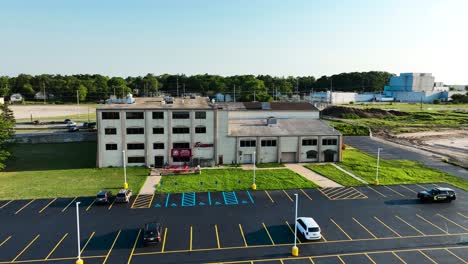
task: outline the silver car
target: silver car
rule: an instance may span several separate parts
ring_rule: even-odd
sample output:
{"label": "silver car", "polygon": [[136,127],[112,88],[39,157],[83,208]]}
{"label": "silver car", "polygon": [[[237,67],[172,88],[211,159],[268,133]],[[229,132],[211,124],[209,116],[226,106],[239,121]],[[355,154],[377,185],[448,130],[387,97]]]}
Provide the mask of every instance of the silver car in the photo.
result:
{"label": "silver car", "polygon": [[115,202],[120,203],[128,203],[130,200],[131,195],[132,197],[132,190],[126,189],[122,189],[117,193]]}

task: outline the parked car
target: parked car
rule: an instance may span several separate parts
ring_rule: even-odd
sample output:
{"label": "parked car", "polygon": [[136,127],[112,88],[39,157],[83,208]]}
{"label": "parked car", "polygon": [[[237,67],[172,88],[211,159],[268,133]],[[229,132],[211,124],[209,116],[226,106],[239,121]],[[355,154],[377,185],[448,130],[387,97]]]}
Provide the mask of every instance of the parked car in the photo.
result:
{"label": "parked car", "polygon": [[143,239],[144,245],[146,245],[152,243],[157,243],[161,242],[161,232],[162,228],[160,223],[152,222],[153,223],[149,223],[145,224],[144,229]]}
{"label": "parked car", "polygon": [[446,201],[451,202],[451,201],[456,199],[456,196],[455,191],[449,188],[439,187],[424,191],[422,191],[417,194],[417,197],[422,201]]}
{"label": "parked car", "polygon": [[89,122],[88,124],[88,128],[91,129],[96,129],[96,124],[98,123],[94,122]]}
{"label": "parked car", "polygon": [[88,122],[84,122],[82,125],[83,128],[88,128],[89,123]]}
{"label": "parked car", "polygon": [[77,125],[76,123],[72,121],[68,121],[67,126],[68,127],[73,127]]}
{"label": "parked car", "polygon": [[65,119],[64,122],[65,124],[69,124],[67,123],[71,121],[70,119]]}
{"label": "parked car", "polygon": [[71,132],[78,132],[79,130],[79,128],[75,126],[71,126],[73,127],[69,127],[68,131]]}
{"label": "parked car", "polygon": [[95,202],[98,203],[111,203],[112,192],[107,190],[100,190],[96,196]]}
{"label": "parked car", "polygon": [[117,193],[115,202],[120,203],[128,203],[130,200],[131,195],[132,197],[132,191],[128,189],[122,189]]}
{"label": "parked car", "polygon": [[297,220],[297,228],[299,232],[300,233],[308,240],[319,240],[322,238],[321,234],[321,230],[320,228],[314,219],[310,217],[298,217]]}

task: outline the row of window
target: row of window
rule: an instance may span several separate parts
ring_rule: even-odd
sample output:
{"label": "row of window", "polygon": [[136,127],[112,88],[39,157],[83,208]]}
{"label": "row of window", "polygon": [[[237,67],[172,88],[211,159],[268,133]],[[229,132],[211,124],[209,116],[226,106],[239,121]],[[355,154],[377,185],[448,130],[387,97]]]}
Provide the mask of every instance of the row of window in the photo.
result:
{"label": "row of window", "polygon": [[[173,134],[189,134],[190,132],[190,128],[188,127],[175,127],[171,130]],[[144,134],[144,128],[140,127],[136,127],[138,128],[127,128],[126,130],[127,134]],[[195,127],[195,133],[198,134],[205,134],[206,132],[206,127],[202,126],[199,126]],[[115,135],[118,133],[117,132],[116,128],[105,128],[105,131],[104,131],[106,135]],[[153,134],[164,134],[164,127],[156,127],[154,128],[153,129]]]}
{"label": "row of window", "polygon": [[[143,150],[146,148],[145,147],[144,143],[128,143],[127,145],[127,149],[130,150]],[[178,143],[173,143],[173,148],[176,149],[182,149],[180,148],[186,149],[190,148],[190,143],[186,142],[176,142]],[[115,143],[110,143],[106,144],[106,150],[117,150],[117,144]],[[166,144],[162,143],[153,143],[153,149],[164,149]]]}
{"label": "row of window", "polygon": [[[255,147],[256,145],[256,140],[240,140],[240,147]],[[264,147],[275,147],[278,145],[277,144],[276,140],[261,140],[261,146]],[[303,139],[302,142],[302,146],[313,146],[317,145],[317,139]],[[337,145],[337,139],[323,139],[322,141],[322,145]]]}
{"label": "row of window", "polygon": [[[120,113],[118,112],[102,112],[102,120],[120,119]],[[190,119],[190,112],[186,111],[180,111],[178,112],[172,112],[172,118],[175,119]],[[126,112],[126,119],[144,119],[144,112]],[[164,119],[164,112],[158,111],[160,112],[152,112],[152,118],[155,119]],[[206,112],[195,112],[195,119],[206,119]]]}

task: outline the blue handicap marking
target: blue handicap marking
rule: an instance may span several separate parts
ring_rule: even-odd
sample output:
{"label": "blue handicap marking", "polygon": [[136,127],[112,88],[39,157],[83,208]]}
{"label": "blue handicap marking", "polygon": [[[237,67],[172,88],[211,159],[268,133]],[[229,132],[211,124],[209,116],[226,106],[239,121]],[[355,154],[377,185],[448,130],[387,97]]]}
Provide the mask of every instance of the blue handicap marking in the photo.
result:
{"label": "blue handicap marking", "polygon": [[206,204],[202,202],[198,202],[200,203],[197,205],[203,206]]}
{"label": "blue handicap marking", "polygon": [[242,200],[242,204],[248,204],[248,202],[244,200]]}
{"label": "blue handicap marking", "polygon": [[237,197],[235,192],[231,191],[233,192],[223,192],[224,203],[227,205],[237,205],[238,203]]}
{"label": "blue handicap marking", "polygon": [[171,206],[172,207],[177,207],[177,204],[176,203],[172,203]]}
{"label": "blue handicap marking", "polygon": [[162,206],[158,203],[153,206],[155,207],[160,207]]}
{"label": "blue handicap marking", "polygon": [[195,206],[196,204],[196,200],[195,196],[196,196],[194,192],[190,192],[192,193],[182,193],[182,206]]}
{"label": "blue handicap marking", "polygon": [[254,201],[249,191],[246,191],[252,204],[254,204]]}
{"label": "blue handicap marking", "polygon": [[215,205],[221,205],[221,203],[217,201],[216,200]]}

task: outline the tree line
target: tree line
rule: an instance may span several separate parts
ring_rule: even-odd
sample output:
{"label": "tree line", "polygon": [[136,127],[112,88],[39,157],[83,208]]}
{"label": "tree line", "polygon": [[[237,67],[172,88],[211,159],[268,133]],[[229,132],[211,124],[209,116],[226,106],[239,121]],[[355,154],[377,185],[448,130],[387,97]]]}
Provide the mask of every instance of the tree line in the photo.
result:
{"label": "tree line", "polygon": [[7,145],[9,140],[13,138],[14,134],[14,130],[15,120],[12,110],[9,108],[7,103],[3,103],[5,104],[0,105],[0,170],[4,169],[5,167],[4,161],[10,156],[10,154],[7,149]]}
{"label": "tree line", "polygon": [[111,94],[121,97],[129,93],[139,96],[152,96],[163,93],[175,96],[190,93],[195,93],[207,96],[212,96],[217,93],[229,94],[236,97],[237,101],[250,101],[254,99],[260,101],[270,101],[276,96],[280,95],[303,94],[312,91],[324,91],[328,90],[350,92],[381,92],[393,74],[387,72],[371,71],[369,72],[360,72],[342,73],[329,76],[323,76],[317,79],[313,76],[281,77],[266,75],[246,75],[224,76],[206,74],[190,75],[174,75],[168,74],[158,75],[148,74],[144,76],[121,78],[123,77],[111,77],[95,74],[57,75],[46,74],[36,75],[20,74],[16,77],[0,76],[0,96],[8,96],[15,93],[19,93],[27,100],[34,100],[35,94],[39,92],[46,93],[49,101],[64,102],[75,102],[77,98],[81,101],[92,101],[108,99]]}

